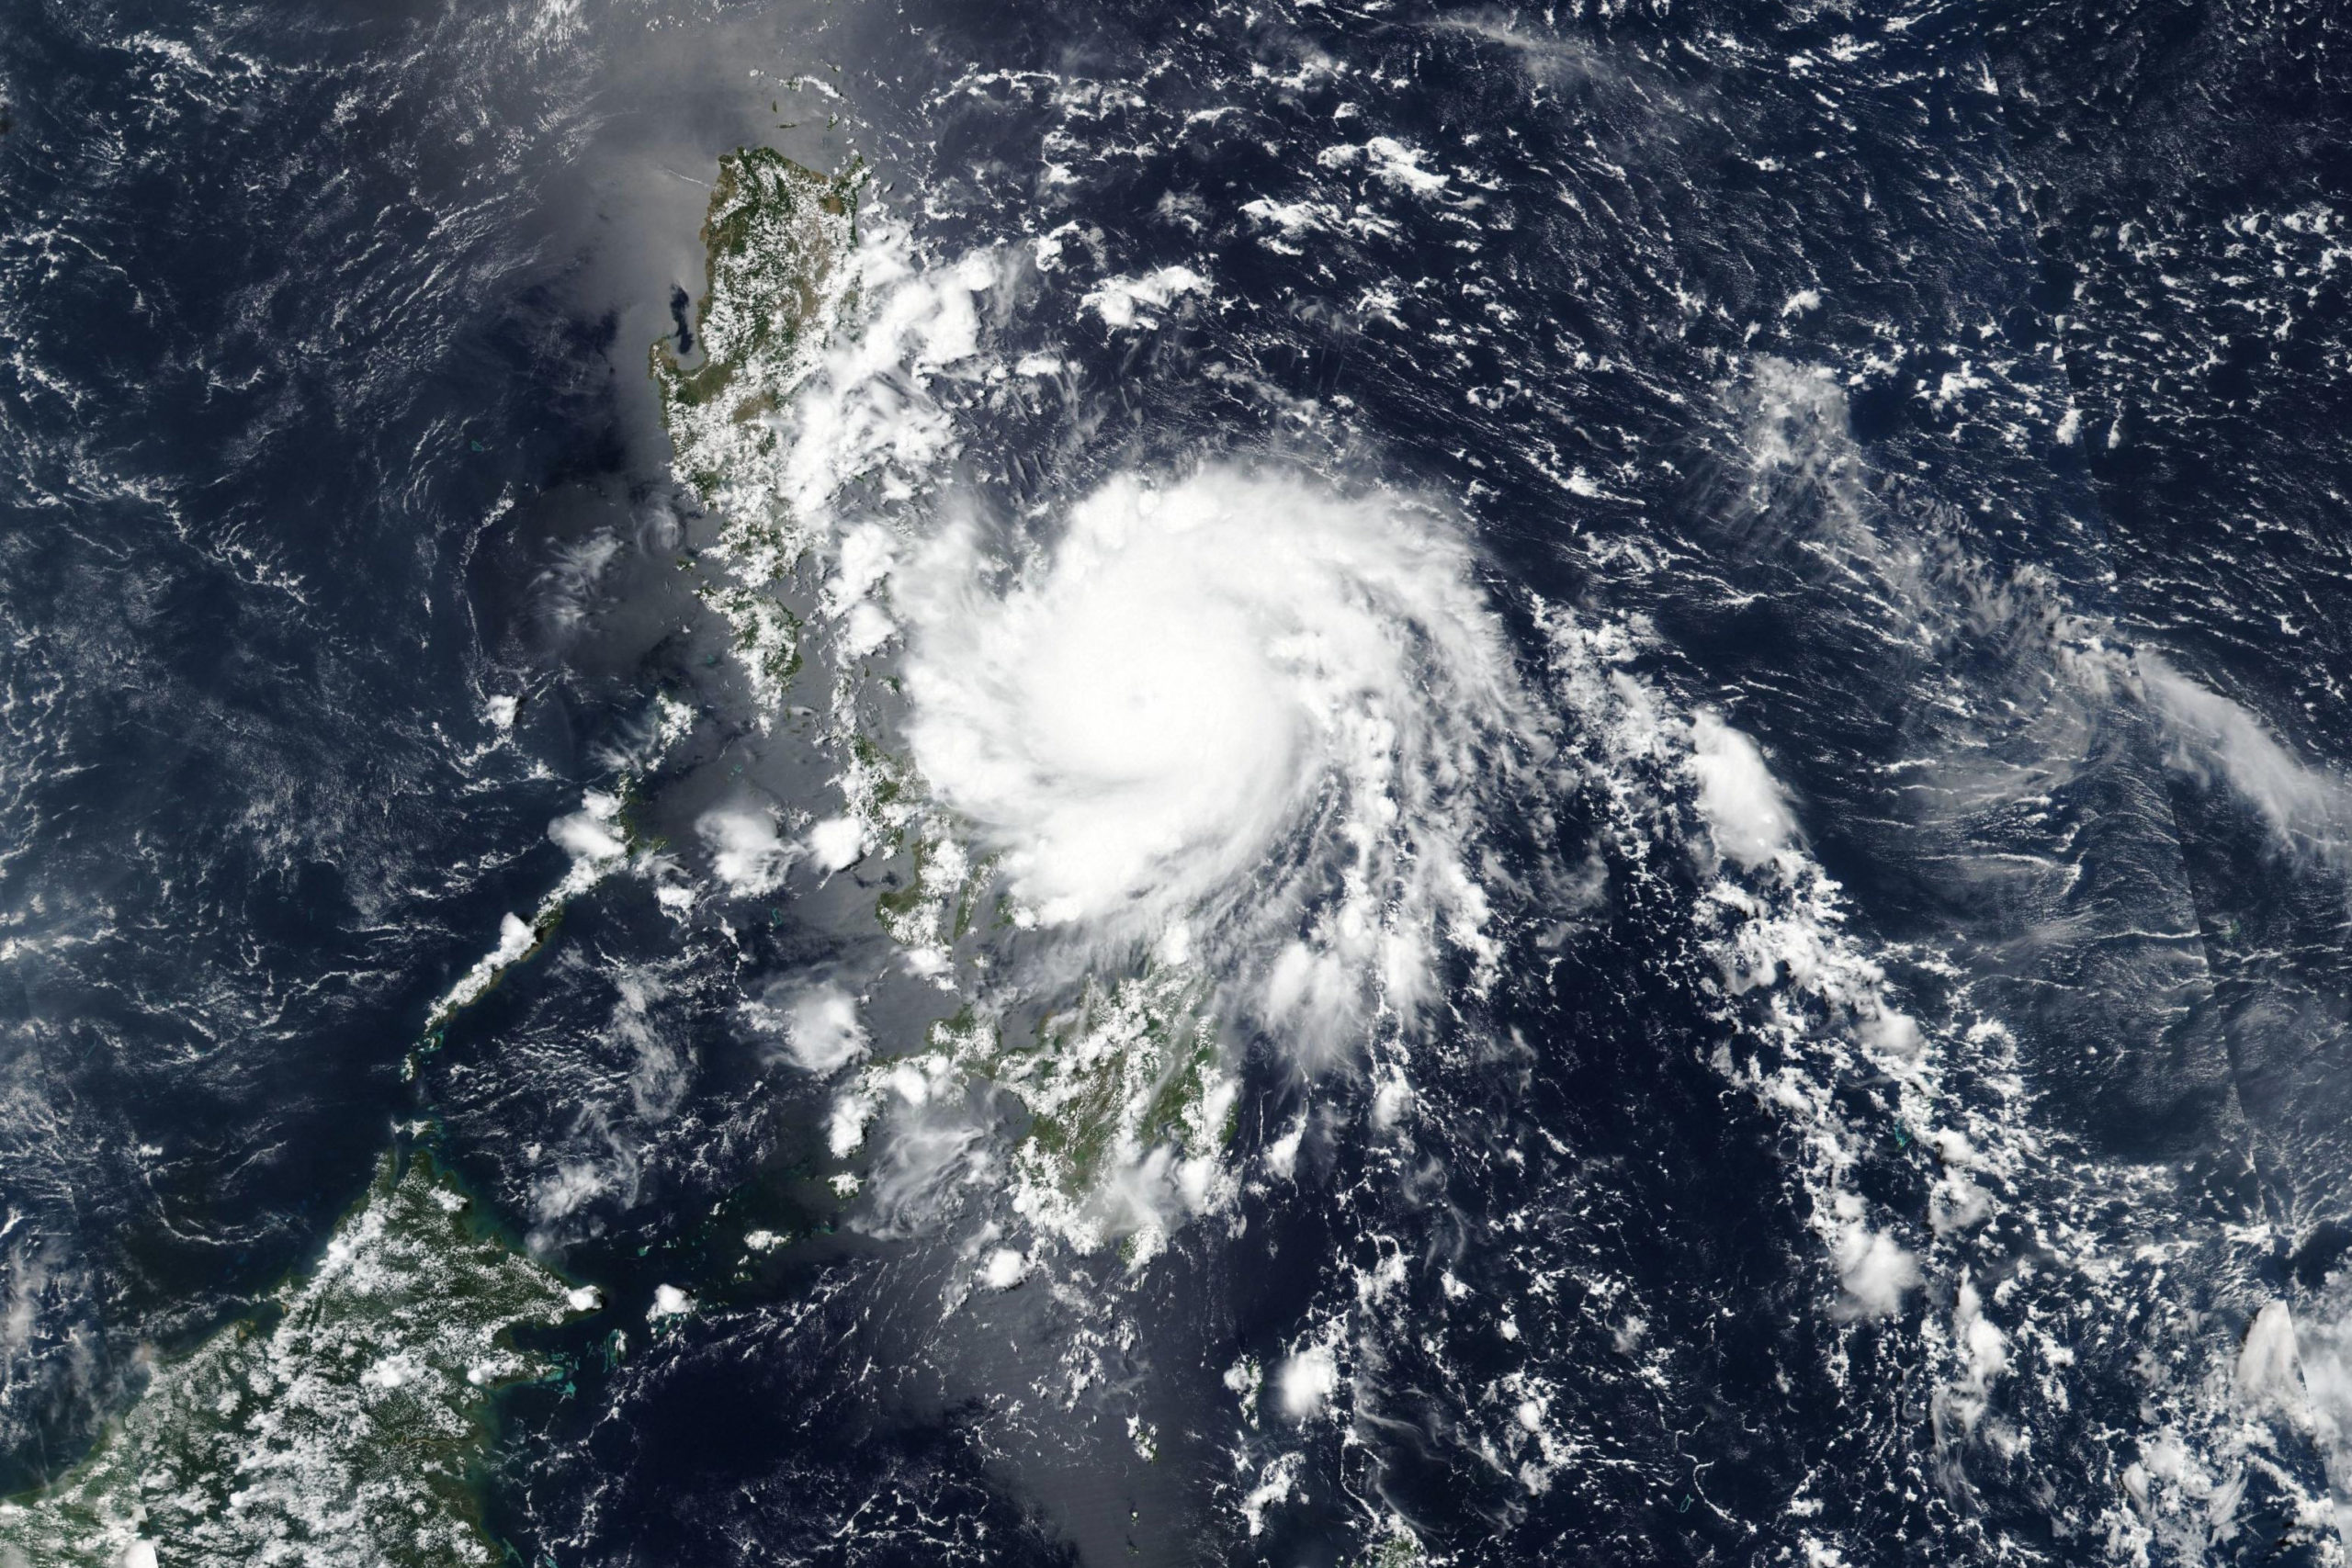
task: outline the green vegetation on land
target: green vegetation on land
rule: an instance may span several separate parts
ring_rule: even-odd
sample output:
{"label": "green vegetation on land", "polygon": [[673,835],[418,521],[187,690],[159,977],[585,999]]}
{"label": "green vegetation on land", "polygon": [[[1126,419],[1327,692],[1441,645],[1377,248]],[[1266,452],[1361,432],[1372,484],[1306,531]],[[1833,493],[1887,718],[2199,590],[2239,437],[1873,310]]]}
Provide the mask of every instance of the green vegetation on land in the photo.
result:
{"label": "green vegetation on land", "polygon": [[421,1153],[401,1165],[389,1155],[363,1201],[337,1227],[321,1261],[277,1290],[258,1317],[232,1324],[184,1357],[156,1363],[144,1392],[78,1466],[44,1491],[0,1505],[0,1562],[11,1568],[102,1568],[115,1564],[225,1568],[279,1563],[321,1568],[462,1568],[495,1563],[501,1555],[482,1530],[479,1488],[492,1390],[550,1374],[552,1364],[513,1348],[509,1333],[523,1323],[556,1323],[594,1304],[469,1216],[465,1195]]}

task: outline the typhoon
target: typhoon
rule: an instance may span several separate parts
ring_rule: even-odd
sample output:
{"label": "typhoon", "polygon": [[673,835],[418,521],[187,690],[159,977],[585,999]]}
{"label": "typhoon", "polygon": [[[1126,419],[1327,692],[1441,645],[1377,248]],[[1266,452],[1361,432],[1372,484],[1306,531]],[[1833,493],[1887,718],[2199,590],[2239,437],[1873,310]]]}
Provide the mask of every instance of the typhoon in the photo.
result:
{"label": "typhoon", "polygon": [[1526,1563],[2342,1568],[2352,1532],[2352,224],[2345,7],[2307,0],[1564,0],[1559,6],[562,0],[393,6],[18,6],[0,50],[0,1563],[1155,1568],[1523,1568]]}
{"label": "typhoon", "polygon": [[[1300,471],[1216,464],[1168,479],[1119,475],[1075,501],[1040,540],[1009,540],[967,519],[908,546],[894,570],[833,618],[854,639],[868,607],[887,597],[901,656],[904,753],[884,799],[855,768],[842,787],[865,811],[859,841],[912,840],[920,867],[912,897],[888,910],[916,966],[970,996],[945,1057],[1011,1085],[1038,1125],[1021,1144],[1019,1208],[1085,1246],[1136,1231],[1146,1257],[1181,1215],[1229,1202],[1227,1139],[1240,1043],[1261,1040],[1296,1073],[1369,1070],[1373,1045],[1401,1049],[1424,1034],[1429,1008],[1452,987],[1473,998],[1494,983],[1499,949],[1490,897],[1476,873],[1484,810],[1541,768],[1544,730],[1456,525],[1429,505],[1373,487],[1351,493]],[[835,1119],[838,1146],[854,1146],[865,1119],[891,1107],[930,1114],[947,1062],[933,1052],[870,1070]],[[999,909],[964,970],[947,950],[989,897]],[[1044,1048],[1006,1051],[1006,1030],[1033,1028]],[[925,1162],[941,1151],[936,1135],[916,1140]]]}
{"label": "typhoon", "polygon": [[994,1014],[1083,994],[1074,1016],[1039,1026],[1052,1045],[1012,1075],[1046,1131],[1023,1142],[1023,1212],[1084,1243],[1136,1230],[1145,1257],[1177,1217],[1230,1201],[1226,1143],[1238,1039],[1263,1038],[1297,1072],[1367,1068],[1366,1043],[1418,1039],[1426,1010],[1451,976],[1476,992],[1495,979],[1489,899],[1470,870],[1483,810],[1541,734],[1459,535],[1440,513],[1378,491],[1351,496],[1298,474],[1212,467],[1164,483],[1122,475],[1076,502],[1049,541],[1019,562],[990,560],[978,527],[959,526],[925,544],[898,578],[893,600],[908,623],[904,684],[910,770],[938,806],[933,856],[991,867],[1010,899],[1012,924],[1041,939],[981,996]]}
{"label": "typhoon", "polygon": [[[1545,775],[1548,736],[1459,516],[1410,489],[1345,477],[1340,456],[1201,454],[1110,471],[1087,489],[1009,516],[959,479],[955,420],[990,381],[983,325],[1019,288],[1021,268],[986,250],[926,266],[856,171],[834,181],[750,154],[729,162],[712,210],[748,238],[713,254],[699,368],[655,357],[683,468],[707,474],[731,581],[707,596],[733,619],[752,680],[781,666],[767,583],[786,562],[810,563],[817,590],[792,618],[788,658],[831,672],[828,743],[842,811],[811,822],[797,854],[818,870],[846,874],[873,856],[905,854],[910,885],[881,897],[880,917],[902,950],[893,964],[957,998],[921,1050],[887,1051],[847,1076],[827,1136],[841,1156],[880,1139],[874,1222],[895,1231],[983,1169],[1005,1171],[1023,1218],[1086,1251],[1124,1236],[1143,1259],[1189,1214],[1230,1208],[1235,1069],[1260,1044],[1291,1074],[1402,1075],[1399,1062],[1449,991],[1473,1001],[1495,983],[1500,956],[1485,814]],[[1027,1127],[1005,1162],[967,1111],[977,1087],[1011,1093]],[[774,830],[722,809],[698,828],[733,865]],[[799,1012],[851,1006],[839,984],[785,1004]],[[866,1053],[793,1045],[792,1056],[841,1068]],[[1099,290],[1081,307],[1120,327],[1137,323],[1132,299],[1104,317]],[[825,285],[796,294],[774,282],[779,265]],[[752,333],[743,321],[779,310],[788,332]],[[1021,368],[1043,379],[1063,361],[1033,351]]]}
{"label": "typhoon", "polygon": [[1102,953],[1148,943],[1170,965],[1198,963],[1266,1026],[1329,1053],[1378,1014],[1408,1023],[1430,999],[1443,947],[1491,965],[1485,897],[1465,865],[1483,798],[1500,783],[1531,718],[1494,617],[1472,577],[1470,555],[1443,518],[1388,494],[1340,495],[1306,479],[1211,468],[1163,485],[1122,476],[1077,502],[1057,537],[1022,569],[988,572],[969,530],[942,540],[906,580],[900,594],[913,623],[906,676],[911,759],[930,787],[998,863],[1024,912]]}

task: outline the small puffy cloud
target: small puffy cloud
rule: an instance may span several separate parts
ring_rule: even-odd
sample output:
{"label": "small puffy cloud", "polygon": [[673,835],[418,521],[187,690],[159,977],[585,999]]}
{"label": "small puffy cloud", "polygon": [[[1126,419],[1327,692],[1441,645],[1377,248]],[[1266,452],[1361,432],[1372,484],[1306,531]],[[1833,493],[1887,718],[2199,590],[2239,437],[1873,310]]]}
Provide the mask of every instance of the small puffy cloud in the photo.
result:
{"label": "small puffy cloud", "polygon": [[696,831],[710,852],[713,873],[734,897],[761,897],[776,889],[801,852],[780,838],[774,818],[763,810],[720,807],[704,814],[696,822]]}
{"label": "small puffy cloud", "polygon": [[1771,774],[1754,741],[1711,713],[1700,712],[1692,721],[1692,753],[1688,765],[1699,786],[1698,808],[1707,822],[1719,852],[1752,870],[1766,864],[1789,846],[1796,828],[1783,788]]}
{"label": "small puffy cloud", "polygon": [[818,1077],[829,1075],[862,1056],[868,1050],[868,1037],[859,1019],[855,999],[842,987],[830,983],[809,987],[797,994],[784,1011],[786,1046],[796,1064]]}
{"label": "small puffy cloud", "polygon": [[1153,324],[1148,312],[1160,310],[1182,295],[1206,293],[1210,280],[1188,266],[1170,265],[1141,276],[1110,278],[1089,292],[1080,302],[1096,312],[1106,324],[1117,329]]}
{"label": "small puffy cloud", "polygon": [[810,829],[808,837],[808,850],[820,865],[829,872],[845,869],[861,858],[865,852],[863,829],[854,818],[837,817],[820,820]]}
{"label": "small puffy cloud", "polygon": [[1283,1412],[1295,1420],[1304,1421],[1322,1413],[1338,1389],[1339,1376],[1336,1359],[1330,1346],[1319,1344],[1301,1351],[1285,1361],[1276,1377],[1276,1392]]}
{"label": "small puffy cloud", "polygon": [[582,810],[552,820],[547,831],[550,840],[570,853],[579,865],[598,866],[619,860],[628,851],[619,822],[622,802],[616,795],[593,791],[585,794]]}
{"label": "small puffy cloud", "polygon": [[1881,1317],[1893,1315],[1901,1310],[1905,1294],[1921,1282],[1917,1258],[1887,1234],[1857,1226],[1847,1234],[1838,1247],[1836,1262],[1851,1313],[1859,1316]]}

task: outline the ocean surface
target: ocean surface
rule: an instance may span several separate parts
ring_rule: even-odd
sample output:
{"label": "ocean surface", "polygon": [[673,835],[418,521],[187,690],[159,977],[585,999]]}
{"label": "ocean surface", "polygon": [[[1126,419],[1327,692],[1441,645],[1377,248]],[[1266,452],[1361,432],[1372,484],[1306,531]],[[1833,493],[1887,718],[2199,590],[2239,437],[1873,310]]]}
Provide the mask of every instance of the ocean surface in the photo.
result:
{"label": "ocean surface", "polygon": [[[497,1393],[465,1529],[522,1563],[2341,1563],[2352,1509],[2352,14],[2297,0],[1831,4],[545,4],[8,6],[0,27],[0,1495],[56,1483],[174,1361],[257,1314],[322,1254],[389,1151],[429,1151],[497,1235],[600,1303],[521,1337],[559,1371]],[[778,151],[780,229],[721,225],[748,147]],[[396,1540],[340,1540],[319,1562],[439,1562]]]}

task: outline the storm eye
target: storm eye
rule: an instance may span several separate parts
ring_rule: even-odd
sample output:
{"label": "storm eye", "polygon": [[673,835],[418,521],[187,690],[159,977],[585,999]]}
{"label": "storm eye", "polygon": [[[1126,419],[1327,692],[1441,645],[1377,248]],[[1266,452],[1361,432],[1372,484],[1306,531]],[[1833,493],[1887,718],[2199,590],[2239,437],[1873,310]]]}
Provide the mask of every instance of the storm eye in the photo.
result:
{"label": "storm eye", "polygon": [[1389,498],[1351,499],[1299,478],[1211,469],[1165,487],[1129,478],[1108,485],[1074,507],[1055,549],[1002,595],[971,594],[972,564],[960,547],[907,576],[900,596],[914,618],[907,674],[914,765],[928,784],[1000,854],[1012,888],[1047,922],[1108,935],[1148,936],[1203,918],[1204,934],[1231,915],[1272,963],[1306,925],[1329,925],[1310,947],[1333,967],[1318,995],[1357,996],[1374,987],[1376,933],[1396,917],[1417,927],[1431,908],[1430,869],[1450,861],[1453,829],[1429,807],[1479,778],[1482,731],[1518,703],[1491,611],[1468,581],[1465,552],[1439,524]]}

